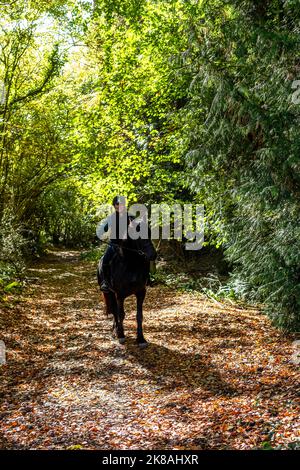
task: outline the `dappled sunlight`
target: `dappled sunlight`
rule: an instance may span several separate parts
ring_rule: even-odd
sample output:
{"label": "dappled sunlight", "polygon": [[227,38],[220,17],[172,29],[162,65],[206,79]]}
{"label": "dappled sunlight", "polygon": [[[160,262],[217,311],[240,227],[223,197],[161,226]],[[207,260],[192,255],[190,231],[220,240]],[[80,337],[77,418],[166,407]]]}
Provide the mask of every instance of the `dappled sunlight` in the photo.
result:
{"label": "dappled sunlight", "polygon": [[38,268],[40,269],[34,268],[28,268],[29,273],[30,272],[37,273],[52,273],[58,271],[58,269],[56,268],[47,268],[43,267],[45,268]]}
{"label": "dappled sunlight", "polygon": [[[74,445],[95,449],[125,449],[180,448],[189,449],[254,448],[263,440],[268,432],[273,432],[278,445],[297,437],[296,400],[298,369],[290,362],[291,344],[281,333],[271,327],[268,319],[255,309],[224,303],[218,305],[200,295],[182,293],[160,286],[148,289],[144,308],[145,334],[150,346],[141,352],[136,343],[135,297],[127,299],[125,325],[126,343],[122,347],[112,336],[112,320],[106,318],[94,274],[94,264],[80,261],[77,252],[53,253],[39,263],[35,273],[39,276],[37,284],[29,285],[21,303],[11,310],[4,333],[4,339],[7,345],[7,365],[1,369],[2,422],[3,437],[6,447],[39,449],[64,448]],[[69,262],[80,276],[71,280]]]}

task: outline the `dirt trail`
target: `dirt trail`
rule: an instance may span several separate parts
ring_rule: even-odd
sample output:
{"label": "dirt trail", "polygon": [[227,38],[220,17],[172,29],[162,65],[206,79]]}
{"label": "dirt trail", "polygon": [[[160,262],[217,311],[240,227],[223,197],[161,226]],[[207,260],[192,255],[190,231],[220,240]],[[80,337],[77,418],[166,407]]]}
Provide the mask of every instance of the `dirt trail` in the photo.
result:
{"label": "dirt trail", "polygon": [[10,308],[3,308],[0,313],[0,337],[7,344],[7,365],[0,367],[0,448],[61,449],[73,448],[94,449],[249,449],[264,446],[285,447],[299,439],[299,368],[291,362],[292,341],[270,326],[268,319],[253,309],[211,302],[192,294],[182,294],[160,286],[148,289],[145,305],[145,335],[150,344],[147,350],[139,350],[135,343],[135,313],[133,299],[127,300],[125,326],[128,341],[122,347],[111,336],[111,321],[105,318],[95,278],[95,263],[80,260],[79,252],[52,252],[29,269],[30,286],[22,293],[21,302]]}

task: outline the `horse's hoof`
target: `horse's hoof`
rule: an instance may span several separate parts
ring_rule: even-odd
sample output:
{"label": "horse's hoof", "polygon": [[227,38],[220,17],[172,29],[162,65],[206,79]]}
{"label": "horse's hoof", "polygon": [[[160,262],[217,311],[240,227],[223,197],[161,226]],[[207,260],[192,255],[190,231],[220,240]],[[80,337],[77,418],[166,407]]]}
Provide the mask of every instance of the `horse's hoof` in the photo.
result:
{"label": "horse's hoof", "polygon": [[138,343],[138,345],[140,349],[144,349],[148,347],[148,343],[145,341],[146,342]]}
{"label": "horse's hoof", "polygon": [[125,337],[123,338],[118,338],[118,340],[120,344],[124,344],[125,342]]}

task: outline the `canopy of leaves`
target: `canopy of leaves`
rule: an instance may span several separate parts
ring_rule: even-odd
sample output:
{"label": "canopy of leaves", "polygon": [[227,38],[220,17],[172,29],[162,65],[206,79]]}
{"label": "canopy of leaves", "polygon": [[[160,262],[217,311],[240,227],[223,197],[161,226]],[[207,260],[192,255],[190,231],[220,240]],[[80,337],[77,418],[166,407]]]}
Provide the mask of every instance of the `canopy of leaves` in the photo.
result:
{"label": "canopy of leaves", "polygon": [[[232,265],[232,275],[246,285],[249,298],[264,303],[277,324],[286,329],[298,328],[300,304],[299,238],[299,106],[293,98],[293,82],[299,78],[299,3],[292,0],[219,0],[205,1],[183,0],[66,0],[38,1],[32,2],[0,2],[0,222],[0,239],[7,230],[33,231],[37,240],[61,241],[67,244],[84,244],[93,241],[99,203],[109,202],[116,193],[125,194],[130,202],[200,202],[206,204],[206,243],[223,248]],[[16,253],[20,253],[21,239],[16,235],[15,240]]]}

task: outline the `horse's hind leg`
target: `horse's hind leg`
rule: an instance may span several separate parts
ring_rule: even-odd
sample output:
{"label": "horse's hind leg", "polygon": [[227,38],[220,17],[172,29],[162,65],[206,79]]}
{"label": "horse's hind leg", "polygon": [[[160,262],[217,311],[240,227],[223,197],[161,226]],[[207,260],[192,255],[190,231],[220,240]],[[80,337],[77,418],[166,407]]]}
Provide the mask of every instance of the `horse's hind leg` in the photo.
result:
{"label": "horse's hind leg", "polygon": [[142,311],[143,306],[143,302],[146,294],[146,290],[144,288],[143,290],[136,293],[137,303],[137,340],[139,347],[143,348],[147,347],[148,344],[144,337],[143,332],[143,309]]}
{"label": "horse's hind leg", "polygon": [[115,316],[116,326],[116,331],[118,339],[120,344],[123,344],[125,341],[125,337],[123,325],[123,321],[125,317],[124,304],[124,298],[120,296],[117,295],[117,315]]}

